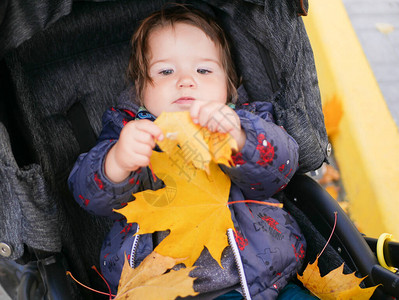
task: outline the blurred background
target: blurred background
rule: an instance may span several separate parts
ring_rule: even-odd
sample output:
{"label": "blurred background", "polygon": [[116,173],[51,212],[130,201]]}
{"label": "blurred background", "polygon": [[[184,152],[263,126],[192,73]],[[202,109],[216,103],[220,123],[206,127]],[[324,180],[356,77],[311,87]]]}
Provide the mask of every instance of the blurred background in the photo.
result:
{"label": "blurred background", "polygon": [[376,1],[366,0],[309,0],[309,14],[303,18],[313,48],[318,75],[328,136],[333,147],[331,162],[312,174],[342,206],[362,233],[372,237],[378,237],[385,232],[392,233],[394,238],[399,239],[399,222],[397,214],[399,210],[399,72],[399,0],[380,0]]}

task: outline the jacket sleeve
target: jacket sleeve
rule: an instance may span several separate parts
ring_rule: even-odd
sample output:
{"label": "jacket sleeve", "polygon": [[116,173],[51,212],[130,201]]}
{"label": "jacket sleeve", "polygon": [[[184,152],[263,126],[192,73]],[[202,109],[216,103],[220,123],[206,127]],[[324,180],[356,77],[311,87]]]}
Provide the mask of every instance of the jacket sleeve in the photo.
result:
{"label": "jacket sleeve", "polygon": [[241,122],[241,126],[244,130],[246,134],[246,142],[241,152],[237,153],[232,157],[236,167],[231,167],[221,166],[224,172],[228,174],[234,184],[236,184],[242,191],[246,199],[257,200],[267,199],[285,187],[295,172],[298,166],[298,145],[294,139],[281,127],[274,123],[272,104],[267,102],[254,102],[245,109],[236,110]]}
{"label": "jacket sleeve", "polygon": [[125,123],[133,119],[134,113],[113,108],[104,113],[103,118],[103,128],[96,145],[89,152],[81,154],[78,158],[69,176],[68,181],[69,188],[79,205],[91,213],[102,216],[108,216],[114,219],[121,218],[120,214],[113,212],[113,209],[117,209],[123,207],[128,202],[134,199],[132,194],[141,190],[148,179],[148,172],[147,168],[142,168],[137,171],[132,173],[127,179],[120,183],[116,184],[110,181],[104,174],[104,160],[106,155],[110,149],[116,142],[119,137],[120,132]]}

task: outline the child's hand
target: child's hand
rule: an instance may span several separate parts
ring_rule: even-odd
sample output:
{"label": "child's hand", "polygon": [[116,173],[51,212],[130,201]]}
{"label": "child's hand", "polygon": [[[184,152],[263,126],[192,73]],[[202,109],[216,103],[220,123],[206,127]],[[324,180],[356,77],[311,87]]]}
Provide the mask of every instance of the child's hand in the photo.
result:
{"label": "child's hand", "polygon": [[137,120],[128,122],[121,131],[119,139],[107,154],[104,167],[106,176],[113,182],[121,182],[129,176],[131,172],[136,171],[138,168],[148,166],[150,162],[150,158],[152,151],[156,144],[155,140],[163,140],[163,135],[161,129],[154,123],[148,120]]}
{"label": "child's hand", "polygon": [[244,145],[246,140],[246,136],[244,131],[241,127],[240,120],[238,116],[235,111],[226,105],[218,102],[214,102],[202,101],[196,100],[192,105],[190,109],[190,114],[193,121],[201,126],[206,127],[213,132],[228,133],[236,140],[238,147],[238,151],[241,151]]}

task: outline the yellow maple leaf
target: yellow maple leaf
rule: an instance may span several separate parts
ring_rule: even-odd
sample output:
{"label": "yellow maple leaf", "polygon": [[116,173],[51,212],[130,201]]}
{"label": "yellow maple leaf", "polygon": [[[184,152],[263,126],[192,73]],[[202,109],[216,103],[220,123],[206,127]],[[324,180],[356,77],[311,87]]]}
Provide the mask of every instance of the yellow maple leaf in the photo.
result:
{"label": "yellow maple leaf", "polygon": [[323,109],[324,118],[327,134],[330,137],[334,136],[339,130],[340,121],[341,121],[343,114],[343,110],[341,100],[337,95],[335,95],[324,104],[322,109]]}
{"label": "yellow maple leaf", "polygon": [[195,167],[199,169],[206,170],[209,174],[209,162],[212,160],[217,163],[228,165],[232,162],[231,157],[232,149],[237,150],[237,142],[228,134],[224,133],[212,132],[206,128],[193,123],[188,111],[180,111],[176,112],[164,112],[153,122],[158,125],[163,132],[165,139],[157,142],[162,150],[170,154],[179,145],[182,154],[186,161],[192,162]]}
{"label": "yellow maple leaf", "polygon": [[136,269],[130,267],[126,256],[119,283],[118,290],[115,300],[122,299],[144,299],[148,300],[169,299],[174,299],[178,297],[194,296],[198,294],[193,289],[193,282],[195,278],[189,277],[189,272],[195,268],[184,268],[177,271],[171,270],[167,273],[164,273],[182,260],[163,256],[155,252],[150,253]]}
{"label": "yellow maple leaf", "polygon": [[175,146],[171,156],[166,153],[153,152],[150,160],[155,174],[165,183],[166,187],[157,191],[147,190],[134,194],[136,199],[123,208],[116,211],[126,216],[128,222],[135,222],[139,224],[139,234],[151,233],[158,231],[170,230],[170,234],[154,250],[162,255],[176,258],[181,257],[188,258],[183,262],[188,266],[192,266],[199,256],[205,246],[216,261],[220,264],[222,252],[228,244],[226,232],[230,228],[234,228],[230,211],[227,205],[231,182],[228,176],[211,160],[209,164],[209,175],[203,170],[196,169],[191,163],[187,162],[179,147]]}
{"label": "yellow maple leaf", "polygon": [[346,300],[350,299],[363,300],[370,299],[377,286],[362,289],[359,285],[364,278],[359,278],[354,275],[354,273],[348,274],[343,274],[343,264],[326,275],[321,277],[319,268],[318,267],[318,256],[313,264],[309,263],[304,271],[302,276],[297,275],[298,279],[302,282],[304,286],[316,296],[323,300],[335,300],[339,299]]}

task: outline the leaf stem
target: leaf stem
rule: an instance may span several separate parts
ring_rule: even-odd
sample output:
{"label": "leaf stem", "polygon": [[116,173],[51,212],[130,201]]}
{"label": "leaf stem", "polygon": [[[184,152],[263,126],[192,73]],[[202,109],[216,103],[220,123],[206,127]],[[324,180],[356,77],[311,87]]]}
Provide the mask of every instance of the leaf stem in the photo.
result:
{"label": "leaf stem", "polygon": [[76,279],[74,277],[70,271],[67,271],[66,274],[70,276],[71,276],[71,277],[75,282],[84,287],[85,287],[85,288],[100,294],[112,296],[116,296],[115,295],[108,293],[102,292],[94,289],[88,286],[87,286],[80,282]]}
{"label": "leaf stem", "polygon": [[97,269],[93,264],[92,269],[95,270],[96,273],[100,276],[107,286],[109,293],[109,300],[113,299],[112,298],[111,288],[110,287],[108,283],[101,273],[97,270]]}
{"label": "leaf stem", "polygon": [[283,208],[283,204],[281,203],[275,203],[262,201],[250,200],[238,200],[236,201],[231,201],[227,202],[228,205],[232,204],[241,203],[254,203],[258,204],[271,206]]}
{"label": "leaf stem", "polygon": [[330,236],[321,252],[317,255],[317,258],[319,258],[322,254],[326,248],[330,241],[332,237],[336,227],[337,219],[337,211],[335,211],[334,214],[335,216],[334,225],[331,233]]}

